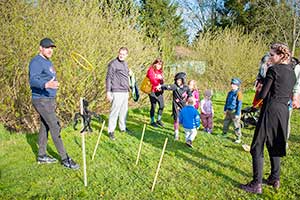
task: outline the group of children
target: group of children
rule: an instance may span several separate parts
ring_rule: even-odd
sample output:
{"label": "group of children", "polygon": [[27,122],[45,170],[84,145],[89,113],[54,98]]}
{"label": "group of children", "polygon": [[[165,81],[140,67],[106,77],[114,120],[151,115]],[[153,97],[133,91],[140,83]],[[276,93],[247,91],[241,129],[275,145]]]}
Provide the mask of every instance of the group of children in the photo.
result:
{"label": "group of children", "polygon": [[[180,72],[175,75],[174,80],[174,84],[167,84],[159,85],[158,88],[162,90],[169,90],[173,91],[172,111],[172,115],[174,120],[174,134],[175,140],[179,140],[179,124],[181,124],[184,128],[186,144],[190,147],[192,147],[192,143],[196,136],[201,123],[203,127],[203,131],[211,134],[213,130],[213,117],[214,113],[212,101],[211,99],[212,95],[212,91],[207,89],[204,93],[204,98],[200,101],[199,96],[199,92],[197,88],[195,80],[191,80],[186,84],[186,72]],[[231,80],[231,84],[232,90],[228,94],[226,99],[226,103],[224,107],[224,112],[225,116],[223,130],[223,135],[227,137],[228,128],[231,122],[234,122],[235,132],[237,139],[235,140],[236,144],[241,142],[241,129],[240,122],[242,102],[242,94],[239,89],[241,82],[239,78],[234,78]],[[198,109],[200,110],[200,115],[198,110]]]}

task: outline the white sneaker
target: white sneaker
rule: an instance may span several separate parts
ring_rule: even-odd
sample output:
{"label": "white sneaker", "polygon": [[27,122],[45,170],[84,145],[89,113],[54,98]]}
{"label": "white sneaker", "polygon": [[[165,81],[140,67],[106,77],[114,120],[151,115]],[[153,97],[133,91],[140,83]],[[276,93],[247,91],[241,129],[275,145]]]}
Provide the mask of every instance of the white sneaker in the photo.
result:
{"label": "white sneaker", "polygon": [[234,143],[239,144],[241,143],[241,139],[237,139],[237,141],[236,139]]}
{"label": "white sneaker", "polygon": [[180,133],[176,132],[175,131],[174,136],[175,141],[178,141],[179,139],[179,134]]}

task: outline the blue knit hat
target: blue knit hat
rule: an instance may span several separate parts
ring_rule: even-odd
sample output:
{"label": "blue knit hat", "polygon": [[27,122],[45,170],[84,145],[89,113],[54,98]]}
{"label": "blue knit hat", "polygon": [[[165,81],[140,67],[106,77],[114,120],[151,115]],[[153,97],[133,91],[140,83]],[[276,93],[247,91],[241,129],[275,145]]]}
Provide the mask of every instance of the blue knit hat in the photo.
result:
{"label": "blue knit hat", "polygon": [[238,78],[232,78],[231,83],[232,84],[236,84],[234,85],[240,86],[241,82],[242,81]]}

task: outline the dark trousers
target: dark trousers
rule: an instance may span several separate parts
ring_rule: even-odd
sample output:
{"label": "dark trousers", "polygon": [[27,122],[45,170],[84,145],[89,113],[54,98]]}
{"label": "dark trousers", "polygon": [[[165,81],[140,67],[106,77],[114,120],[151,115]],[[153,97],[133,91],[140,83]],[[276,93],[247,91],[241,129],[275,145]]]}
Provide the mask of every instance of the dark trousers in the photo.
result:
{"label": "dark trousers", "polygon": [[40,126],[38,142],[39,148],[38,156],[42,156],[46,154],[47,143],[48,139],[48,132],[50,131],[52,138],[57,150],[58,151],[60,155],[62,160],[66,158],[67,158],[66,150],[65,150],[60,134],[61,127],[60,129],[59,121],[55,113],[56,104],[54,98],[42,98],[40,99],[33,99],[32,102],[34,107],[39,114],[40,116]]}
{"label": "dark trousers", "polygon": [[[264,156],[263,151],[264,153],[264,140],[259,140],[261,141],[255,144],[259,144],[254,146],[253,145],[251,147],[252,162],[253,172],[253,180],[258,183],[262,183],[263,176]],[[279,180],[280,178],[280,157],[275,157],[270,155],[270,152],[269,154],[271,166],[271,173],[268,177],[272,180]]]}
{"label": "dark trousers", "polygon": [[156,105],[157,102],[159,106],[158,112],[158,115],[162,115],[162,114],[164,107],[164,102],[163,93],[161,92],[151,92],[149,95],[151,106],[150,112],[150,116],[151,118],[154,117],[154,116]]}
{"label": "dark trousers", "polygon": [[[263,176],[263,172],[264,158],[262,157],[252,157],[253,173],[253,180],[258,183],[262,183]],[[269,175],[269,179],[274,180],[279,180],[280,178],[280,157],[270,157],[271,169],[271,174]]]}

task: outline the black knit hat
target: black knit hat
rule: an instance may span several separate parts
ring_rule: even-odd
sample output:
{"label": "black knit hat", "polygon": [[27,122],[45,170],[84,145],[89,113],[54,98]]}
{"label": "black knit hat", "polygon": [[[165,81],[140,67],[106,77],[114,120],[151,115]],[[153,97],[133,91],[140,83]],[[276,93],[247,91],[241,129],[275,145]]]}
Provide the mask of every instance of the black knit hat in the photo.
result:
{"label": "black knit hat", "polygon": [[175,75],[174,82],[175,80],[175,84],[178,79],[182,79],[183,84],[185,84],[186,80],[186,73],[184,72],[179,72]]}

